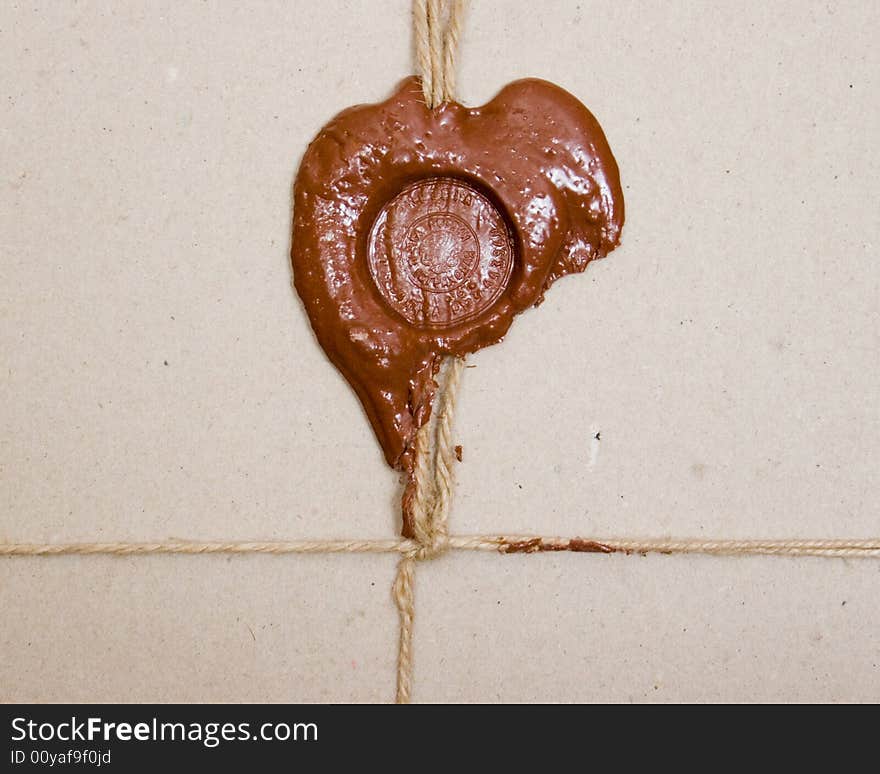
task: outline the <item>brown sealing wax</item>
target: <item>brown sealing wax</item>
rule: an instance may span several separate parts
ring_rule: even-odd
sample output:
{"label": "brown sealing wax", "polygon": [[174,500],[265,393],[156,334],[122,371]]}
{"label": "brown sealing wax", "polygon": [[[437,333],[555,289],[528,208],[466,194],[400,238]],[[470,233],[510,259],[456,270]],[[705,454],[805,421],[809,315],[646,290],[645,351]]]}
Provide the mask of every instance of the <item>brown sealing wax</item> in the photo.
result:
{"label": "brown sealing wax", "polygon": [[449,102],[430,111],[425,104],[419,79],[407,78],[386,102],[349,108],[330,121],[307,148],[295,181],[292,256],[294,282],[320,344],[359,395],[390,465],[411,472],[414,434],[429,417],[436,385],[433,378],[444,355],[463,355],[501,340],[516,314],[541,301],[551,282],[566,274],[583,271],[590,260],[604,256],[618,244],[625,213],[617,166],[598,122],[576,98],[549,82],[531,79],[510,83],[487,105],[471,109]]}

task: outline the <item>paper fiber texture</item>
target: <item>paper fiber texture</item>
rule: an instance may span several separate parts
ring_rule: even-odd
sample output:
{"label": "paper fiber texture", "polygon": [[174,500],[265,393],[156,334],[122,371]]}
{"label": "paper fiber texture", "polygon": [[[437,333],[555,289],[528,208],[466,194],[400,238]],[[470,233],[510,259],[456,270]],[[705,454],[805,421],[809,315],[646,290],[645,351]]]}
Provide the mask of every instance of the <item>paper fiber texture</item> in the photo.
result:
{"label": "paper fiber texture", "polygon": [[[880,453],[879,150],[877,8],[873,3],[544,3],[472,1],[460,48],[459,94],[465,104],[482,104],[510,80],[531,75],[554,81],[583,100],[601,122],[621,168],[628,213],[621,248],[555,287],[541,307],[523,314],[503,344],[474,355],[460,391],[457,439],[464,449],[450,525],[455,533],[771,538],[871,537],[880,533],[876,464]],[[0,540],[15,541],[392,537],[399,528],[398,489],[355,396],[318,347],[290,281],[291,183],[302,152],[326,119],[350,104],[382,100],[413,67],[408,2],[6,4],[0,12],[0,120],[3,130],[0,243]],[[415,701],[876,700],[880,695],[880,565],[875,561],[573,555],[507,556],[480,553],[444,557],[417,568]],[[0,700],[12,701],[386,701],[393,696],[397,620],[390,594],[393,556],[42,558],[0,560],[4,623],[0,630]]]}

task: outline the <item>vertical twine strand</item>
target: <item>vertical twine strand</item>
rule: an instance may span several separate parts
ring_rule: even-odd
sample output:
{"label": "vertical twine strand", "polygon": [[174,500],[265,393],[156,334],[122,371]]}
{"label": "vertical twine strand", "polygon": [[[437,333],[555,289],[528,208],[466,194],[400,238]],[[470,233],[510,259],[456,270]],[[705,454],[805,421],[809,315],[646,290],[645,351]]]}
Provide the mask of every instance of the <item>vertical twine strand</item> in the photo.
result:
{"label": "vertical twine strand", "polygon": [[415,45],[417,65],[421,79],[425,102],[432,108],[433,82],[433,69],[430,57],[430,36],[429,31],[430,27],[428,15],[428,0],[413,0],[413,30]]}
{"label": "vertical twine strand", "polygon": [[464,13],[464,0],[452,0],[449,4],[449,12],[443,44],[443,83],[441,101],[450,101],[455,98],[456,80],[456,61],[459,41]]}
{"label": "vertical twine strand", "polygon": [[451,357],[445,361],[438,391],[436,419],[422,426],[416,438],[416,457],[414,471],[415,492],[412,503],[413,535],[416,546],[401,557],[393,587],[393,596],[398,612],[400,624],[396,702],[409,704],[413,677],[413,646],[415,565],[418,560],[431,558],[438,555],[449,547],[448,517],[454,483],[454,464],[455,458],[452,431],[458,391],[464,366],[464,358]]}
{"label": "vertical twine strand", "polygon": [[434,488],[433,497],[433,508],[430,518],[435,542],[439,539],[446,542],[448,538],[448,515],[453,493],[455,456],[452,431],[456,408],[458,391],[465,362],[464,358],[455,357],[448,359],[445,372],[445,381],[438,399],[439,407],[435,431],[435,453],[433,477]]}
{"label": "vertical twine strand", "polygon": [[416,559],[410,555],[405,555],[399,561],[395,580],[393,586],[393,595],[399,615],[399,634],[397,670],[396,704],[409,704],[413,677],[413,656],[412,647],[415,609],[414,604],[414,573]]}
{"label": "vertical twine strand", "polygon": [[[457,392],[464,364],[463,358],[449,358],[445,365],[445,378],[439,389],[436,418],[421,427],[416,437],[413,479],[415,490],[411,505],[412,533],[418,547],[401,558],[393,588],[393,594],[400,620],[396,703],[410,702],[413,667],[414,578],[416,561],[436,556],[448,547],[448,513],[452,498],[454,455],[451,432],[455,409]],[[430,110],[454,98],[456,59],[464,9],[464,0],[413,0],[413,33],[415,41],[416,57],[426,103]]]}
{"label": "vertical twine strand", "polygon": [[432,79],[432,89],[428,103],[429,107],[433,109],[442,102],[443,64],[443,26],[442,13],[444,4],[439,0],[428,0],[429,47],[429,58],[433,74]]}
{"label": "vertical twine strand", "polygon": [[456,59],[464,12],[464,0],[413,0],[413,22],[417,64],[422,82],[423,91],[426,103],[430,109],[455,98],[456,70]]}
{"label": "vertical twine strand", "polygon": [[411,501],[412,536],[418,545],[424,547],[431,546],[435,543],[432,514],[435,487],[433,477],[432,465],[431,430],[433,420],[424,424],[417,433],[415,443],[415,460],[413,473],[414,489],[414,494]]}
{"label": "vertical twine strand", "polygon": [[415,445],[415,463],[413,472],[414,494],[412,501],[412,524],[413,538],[420,547],[420,558],[428,558],[444,550],[448,541],[448,516],[454,484],[455,455],[452,434],[452,428],[457,400],[457,394],[464,366],[464,358],[450,357],[444,363],[440,376],[434,416],[417,433]]}

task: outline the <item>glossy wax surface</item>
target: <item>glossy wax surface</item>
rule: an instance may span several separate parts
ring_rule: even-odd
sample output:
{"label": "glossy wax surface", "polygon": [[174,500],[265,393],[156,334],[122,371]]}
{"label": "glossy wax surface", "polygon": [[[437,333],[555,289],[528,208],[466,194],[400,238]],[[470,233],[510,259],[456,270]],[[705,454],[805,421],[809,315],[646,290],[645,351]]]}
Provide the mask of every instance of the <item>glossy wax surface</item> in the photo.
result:
{"label": "glossy wax surface", "polygon": [[386,102],[349,108],[328,123],[307,149],[295,181],[292,253],[294,282],[320,344],[359,395],[390,465],[410,471],[414,433],[429,418],[438,364],[445,355],[463,355],[502,340],[516,314],[539,302],[552,282],[565,274],[583,271],[591,259],[604,256],[619,243],[625,211],[617,165],[598,122],[576,98],[553,84],[531,78],[511,83],[486,105],[470,109],[453,102],[428,110],[418,78],[406,78]]}

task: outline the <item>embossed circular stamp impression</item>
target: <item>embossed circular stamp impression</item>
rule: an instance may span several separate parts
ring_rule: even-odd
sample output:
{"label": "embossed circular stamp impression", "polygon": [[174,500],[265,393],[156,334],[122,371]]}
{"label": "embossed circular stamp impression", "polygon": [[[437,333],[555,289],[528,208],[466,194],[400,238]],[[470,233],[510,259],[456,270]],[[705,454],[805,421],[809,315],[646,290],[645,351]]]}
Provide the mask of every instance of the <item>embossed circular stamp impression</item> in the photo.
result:
{"label": "embossed circular stamp impression", "polygon": [[464,182],[449,178],[433,178],[410,185],[384,206],[373,224],[368,240],[368,262],[373,281],[386,302],[410,324],[421,327],[443,328],[473,319],[491,307],[507,286],[513,266],[513,246],[505,221],[493,204],[481,193]]}

